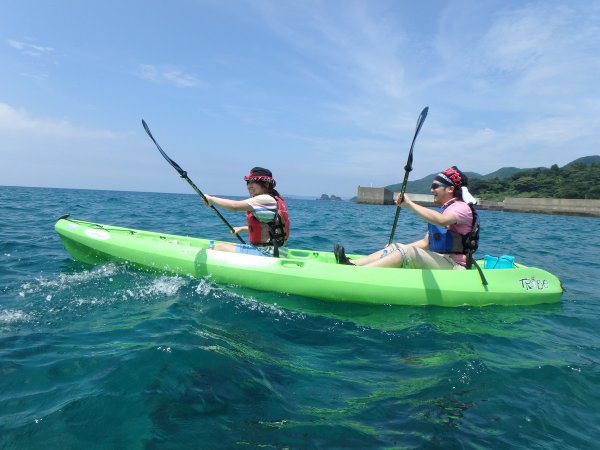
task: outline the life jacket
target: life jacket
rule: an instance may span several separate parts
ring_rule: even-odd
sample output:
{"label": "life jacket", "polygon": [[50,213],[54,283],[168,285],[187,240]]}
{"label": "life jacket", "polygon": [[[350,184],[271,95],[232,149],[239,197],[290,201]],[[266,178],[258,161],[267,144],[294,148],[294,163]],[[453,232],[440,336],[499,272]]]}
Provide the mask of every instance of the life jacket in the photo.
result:
{"label": "life jacket", "polygon": [[[246,215],[248,228],[248,232],[250,243],[257,246],[263,246],[272,245],[274,248],[274,256],[278,257],[278,247],[284,246],[290,235],[290,224],[287,206],[284,200],[278,196],[273,196],[277,203],[276,208],[276,213],[273,220],[269,222],[260,222],[250,211],[246,211]],[[269,240],[265,242],[263,238],[263,228],[267,226]]]}
{"label": "life jacket", "polygon": [[[470,268],[473,262],[473,253],[477,250],[478,246],[480,226],[479,217],[473,205],[469,203],[472,214],[472,219],[471,230],[464,235],[450,230],[447,227],[428,224],[429,240],[429,250],[439,253],[452,254],[465,254],[467,257],[467,268]],[[456,200],[450,202],[443,207],[437,210],[442,214],[445,209],[456,201]]]}

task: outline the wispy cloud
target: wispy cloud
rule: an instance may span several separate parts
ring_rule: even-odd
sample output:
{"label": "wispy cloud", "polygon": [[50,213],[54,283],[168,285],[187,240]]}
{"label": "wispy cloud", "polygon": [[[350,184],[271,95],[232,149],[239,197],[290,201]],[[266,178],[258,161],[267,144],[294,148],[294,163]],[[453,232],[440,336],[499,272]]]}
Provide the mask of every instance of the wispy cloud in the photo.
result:
{"label": "wispy cloud", "polygon": [[199,87],[203,85],[202,81],[194,75],[186,73],[176,69],[167,67],[158,67],[154,65],[144,64],[139,66],[138,76],[141,78],[158,84],[165,83],[174,85],[178,87],[188,88],[193,87]]}
{"label": "wispy cloud", "polygon": [[[277,3],[260,3],[256,6],[271,29],[307,60],[319,80],[336,79],[339,85],[330,87],[325,105],[338,119],[352,124],[359,130],[387,138],[411,133],[419,108],[428,104],[432,107],[429,121],[419,143],[421,156],[435,162],[440,154],[449,156],[449,164],[466,157],[477,162],[482,169],[496,170],[503,162],[518,166],[526,158],[532,166],[536,161],[569,162],[565,148],[577,146],[579,151],[597,152],[591,131],[600,128],[600,92],[595,88],[600,65],[600,2],[567,2],[550,0],[546,2],[493,2],[474,5],[462,2],[448,2],[437,23],[428,34],[418,35],[386,16],[377,5],[346,2],[333,13],[331,3],[317,1],[309,8],[280,8]],[[347,150],[344,157],[354,157]],[[347,143],[339,149],[352,147]],[[378,147],[373,141],[369,148]]]}
{"label": "wispy cloud", "polygon": [[22,52],[23,54],[34,57],[41,57],[41,56],[54,53],[55,49],[51,47],[42,46],[26,42],[10,39],[8,42],[9,46],[13,48]]}
{"label": "wispy cloud", "polygon": [[478,22],[469,33],[465,33],[474,17],[458,28],[446,23],[464,15],[455,10],[446,17],[435,40],[440,62],[437,72],[437,84],[433,87],[452,86],[452,92],[460,91],[463,98],[462,104],[471,104],[475,109],[490,104],[497,110],[527,111],[547,106],[550,112],[565,99],[572,104],[589,97],[600,67],[600,59],[591,56],[600,53],[600,4],[596,2],[563,3],[555,1],[515,4],[506,3],[501,10],[481,12]]}
{"label": "wispy cloud", "polygon": [[228,114],[234,117],[241,122],[248,125],[270,125],[273,121],[273,117],[277,112],[269,109],[254,107],[248,107],[230,104],[226,104],[221,107]]}
{"label": "wispy cloud", "polygon": [[97,139],[106,140],[121,139],[129,135],[126,133],[118,133],[106,130],[97,130],[74,125],[68,121],[44,117],[34,117],[25,110],[15,108],[5,103],[0,103],[0,131],[7,133],[25,133],[29,136],[35,135],[48,136],[71,139]]}
{"label": "wispy cloud", "polygon": [[600,10],[595,2],[583,2],[572,7],[553,3],[528,5],[505,13],[494,23],[482,40],[481,55],[488,55],[485,59],[487,70],[484,75],[493,79],[494,72],[500,72],[505,75],[508,82],[506,89],[514,90],[515,95],[536,100],[536,106],[541,99],[556,107],[556,99],[571,96],[572,101],[579,101],[589,96],[590,92],[589,87],[595,84],[600,65],[598,58],[589,56],[600,53]]}
{"label": "wispy cloud", "polygon": [[[201,110],[211,131],[201,137],[235,149],[258,146],[252,139],[261,140],[261,152],[273,152],[274,158],[350,192],[358,183],[400,180],[418,115],[424,106],[430,106],[429,115],[416,143],[413,179],[429,174],[443,166],[457,164],[466,170],[489,173],[504,165],[527,167],[564,163],[581,156],[598,153],[598,136],[600,128],[600,93],[596,79],[600,66],[600,0],[510,0],[422,2],[343,0],[312,0],[304,2],[269,0],[246,0],[235,5],[211,1],[217,25],[206,28],[191,20],[172,32],[169,46],[156,46],[150,55],[128,35],[147,32],[146,23],[137,30],[135,16],[127,17],[133,28],[112,25],[113,14],[104,19],[114,41],[101,34],[86,35],[87,29],[79,30],[86,48],[61,49],[24,37],[3,42],[15,61],[13,73],[37,79],[25,84],[21,78],[6,89],[35,100],[27,103],[27,111],[0,102],[0,133],[25,142],[25,136],[114,136],[108,131],[86,129],[78,125],[95,120],[75,118],[75,112],[63,109],[75,104],[61,99],[79,98],[86,103],[115,102],[123,114],[139,115],[134,89],[130,90],[121,68],[128,67],[128,74],[177,95],[171,98],[182,108]],[[51,70],[46,63],[67,51],[70,58],[61,70]],[[189,13],[208,18],[205,2],[190,2]],[[50,101],[54,117],[43,117]],[[162,23],[161,11],[155,10],[153,19]],[[113,51],[112,42],[121,42],[124,48]],[[56,42],[54,35],[45,34],[46,43]]]}
{"label": "wispy cloud", "polygon": [[363,3],[347,1],[342,9],[338,3],[318,2],[307,8],[302,5],[295,8],[288,4],[285,8],[276,3],[256,3],[255,6],[273,32],[283,39],[307,60],[313,72],[317,70],[330,76],[317,76],[321,79],[330,79],[343,80],[357,88],[357,95],[368,94],[372,96],[384,95],[396,100],[402,100],[407,94],[404,66],[400,57],[406,38],[377,7],[367,8]]}
{"label": "wispy cloud", "polygon": [[24,77],[39,81],[41,81],[45,80],[49,78],[49,75],[46,73],[28,73],[22,72],[19,74]]}

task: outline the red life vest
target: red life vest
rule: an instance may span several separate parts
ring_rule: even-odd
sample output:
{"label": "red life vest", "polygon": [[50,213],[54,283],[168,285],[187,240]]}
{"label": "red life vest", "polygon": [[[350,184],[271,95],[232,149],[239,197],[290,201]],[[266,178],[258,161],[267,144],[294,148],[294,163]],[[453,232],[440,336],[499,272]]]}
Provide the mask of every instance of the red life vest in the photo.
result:
{"label": "red life vest", "polygon": [[[290,224],[287,206],[284,200],[278,196],[273,196],[277,203],[277,209],[273,220],[269,222],[260,222],[250,211],[246,211],[249,239],[251,244],[261,246],[267,245],[284,246],[290,235]],[[266,229],[266,233],[262,231]]]}

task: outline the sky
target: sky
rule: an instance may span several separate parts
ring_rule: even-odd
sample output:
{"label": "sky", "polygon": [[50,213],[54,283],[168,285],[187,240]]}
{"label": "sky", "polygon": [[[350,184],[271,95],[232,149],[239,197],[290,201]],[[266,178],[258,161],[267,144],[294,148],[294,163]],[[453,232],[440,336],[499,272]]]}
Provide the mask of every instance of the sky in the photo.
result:
{"label": "sky", "polygon": [[426,105],[430,111],[415,143],[412,181],[455,164],[464,171],[486,174],[503,167],[559,167],[581,156],[600,155],[600,0],[455,0],[363,0],[271,0],[90,0],[1,0],[0,31],[0,185],[188,193],[193,191],[164,160],[140,124],[144,118],[159,144],[207,195],[246,195],[243,178],[254,165],[271,169],[281,194],[319,196],[324,193],[348,198],[356,195],[357,186],[377,187],[401,182],[419,114]]}

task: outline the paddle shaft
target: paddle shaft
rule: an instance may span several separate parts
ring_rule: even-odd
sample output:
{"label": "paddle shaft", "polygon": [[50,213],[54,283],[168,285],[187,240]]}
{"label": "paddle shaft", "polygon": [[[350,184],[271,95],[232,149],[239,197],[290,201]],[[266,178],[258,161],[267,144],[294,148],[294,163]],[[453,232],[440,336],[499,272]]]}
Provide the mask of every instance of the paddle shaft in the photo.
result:
{"label": "paddle shaft", "polygon": [[[168,156],[154,138],[146,122],[142,118],[142,123],[145,130],[158,149],[161,154],[169,163],[188,183],[208,206],[208,201],[206,197],[203,193],[187,175],[187,172],[180,167],[177,163]],[[237,234],[232,226],[214,206],[210,204],[210,207],[238,239],[241,243],[246,244],[245,240]]]}
{"label": "paddle shaft", "polygon": [[[412,170],[413,154],[413,150],[416,139],[428,113],[428,107],[425,107],[420,114],[418,119],[415,133],[413,138],[408,157],[407,162],[405,166],[405,173],[401,189],[399,196],[399,203],[401,203],[404,197],[405,192],[409,174]],[[388,243],[388,245],[392,243],[394,236],[401,208],[401,206],[397,205],[393,224]]]}

